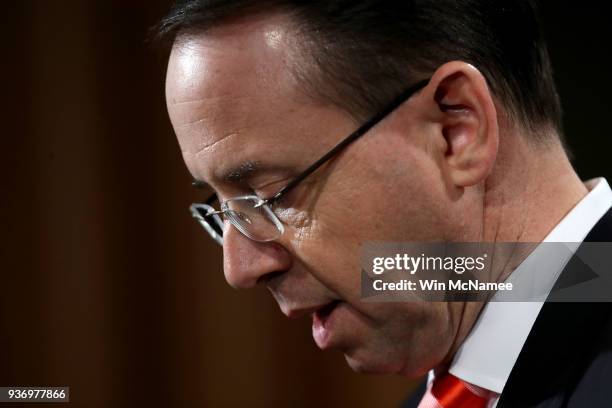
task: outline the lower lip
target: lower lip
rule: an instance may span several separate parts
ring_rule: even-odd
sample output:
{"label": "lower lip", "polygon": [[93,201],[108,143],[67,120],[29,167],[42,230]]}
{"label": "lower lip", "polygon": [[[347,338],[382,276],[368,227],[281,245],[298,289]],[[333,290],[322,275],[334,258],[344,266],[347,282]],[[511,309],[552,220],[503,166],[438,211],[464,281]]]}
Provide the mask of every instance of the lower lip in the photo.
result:
{"label": "lower lip", "polygon": [[323,350],[330,347],[331,339],[331,332],[333,328],[334,315],[337,311],[338,307],[341,303],[335,303],[332,309],[323,312],[319,311],[315,312],[312,316],[312,335],[318,347]]}

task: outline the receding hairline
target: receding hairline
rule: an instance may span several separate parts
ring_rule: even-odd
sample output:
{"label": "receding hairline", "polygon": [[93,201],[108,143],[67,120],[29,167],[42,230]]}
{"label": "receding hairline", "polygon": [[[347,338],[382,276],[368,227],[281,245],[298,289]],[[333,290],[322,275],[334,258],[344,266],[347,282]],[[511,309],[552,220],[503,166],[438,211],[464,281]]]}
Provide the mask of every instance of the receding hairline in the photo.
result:
{"label": "receding hairline", "polygon": [[[435,57],[431,59],[416,48],[406,45],[406,51],[398,50],[398,43],[391,49],[396,51],[390,55],[377,54],[388,68],[376,71],[381,83],[369,81],[362,74],[377,68],[358,53],[353,62],[350,51],[356,45],[355,51],[359,53],[359,39],[363,36],[357,32],[357,37],[346,36],[346,31],[338,37],[338,42],[327,30],[328,26],[317,32],[318,22],[311,19],[312,15],[305,16],[306,5],[275,0],[264,1],[250,3],[239,1],[228,6],[217,4],[200,14],[189,14],[189,9],[185,8],[185,19],[165,20],[177,30],[174,42],[179,43],[195,36],[223,33],[229,27],[248,26],[260,20],[269,21],[273,15],[282,15],[287,18],[292,29],[288,38],[291,42],[287,47],[292,63],[287,66],[298,81],[303,92],[316,102],[339,107],[357,121],[365,120],[395,92],[401,92],[401,88],[434,72]],[[514,83],[505,82],[504,71],[492,62],[483,66],[476,65],[490,83],[492,94],[504,109],[526,130],[534,131],[542,125],[556,127],[555,117],[549,112],[545,114],[523,110],[520,98],[524,97]],[[376,44],[370,44],[366,36],[364,49],[366,56],[375,49]],[[423,61],[411,63],[404,60],[405,55],[413,53]],[[350,64],[361,62],[365,69],[359,65],[351,69]],[[159,29],[161,38],[168,34]],[[475,64],[468,57],[465,62]],[[485,58],[477,55],[471,59]],[[437,66],[441,66],[443,62],[438,61]],[[369,59],[378,61],[378,57]]]}
{"label": "receding hairline", "polygon": [[286,22],[293,28],[292,33],[296,35],[298,34],[296,21],[292,12],[288,7],[276,4],[273,8],[265,9],[260,5],[255,4],[237,10],[233,13],[228,13],[216,19],[211,19],[180,27],[171,35],[172,47],[177,46],[189,41],[204,37],[213,38],[222,38],[226,35],[233,35],[237,34],[231,30],[239,31],[244,30],[247,34],[256,28],[277,22],[280,23]]}
{"label": "receding hairline", "polygon": [[267,35],[272,31],[282,31],[282,50],[279,54],[281,66],[287,69],[286,73],[293,83],[296,96],[306,98],[310,101],[325,106],[335,106],[345,111],[351,118],[353,114],[330,100],[317,94],[312,85],[315,82],[324,86],[331,86],[318,77],[316,62],[309,56],[306,47],[311,41],[305,33],[300,29],[300,25],[292,11],[280,5],[272,9],[251,8],[251,13],[237,13],[215,21],[211,26],[195,26],[180,30],[176,33],[172,46],[172,51],[181,52],[181,48],[188,47],[190,43],[201,45],[208,41],[222,41],[233,37],[237,39],[250,36],[257,32]]}

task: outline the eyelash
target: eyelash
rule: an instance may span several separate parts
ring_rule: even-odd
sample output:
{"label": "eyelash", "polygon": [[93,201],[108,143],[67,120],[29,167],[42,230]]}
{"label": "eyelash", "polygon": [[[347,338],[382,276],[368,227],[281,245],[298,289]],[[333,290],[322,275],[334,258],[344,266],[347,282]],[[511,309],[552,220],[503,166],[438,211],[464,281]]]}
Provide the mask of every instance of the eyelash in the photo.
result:
{"label": "eyelash", "polygon": [[[287,182],[287,180],[281,180],[272,182],[265,185],[254,188],[250,187],[251,192],[259,197],[264,198],[270,198],[280,190]],[[274,188],[269,187],[274,185]]]}

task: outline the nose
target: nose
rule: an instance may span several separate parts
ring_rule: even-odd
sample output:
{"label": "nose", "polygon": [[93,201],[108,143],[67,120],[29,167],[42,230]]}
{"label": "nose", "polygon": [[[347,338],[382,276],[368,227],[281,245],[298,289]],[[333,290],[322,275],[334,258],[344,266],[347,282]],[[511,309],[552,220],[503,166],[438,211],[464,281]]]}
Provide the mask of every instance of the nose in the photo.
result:
{"label": "nose", "polygon": [[291,257],[288,251],[280,244],[276,242],[256,242],[246,237],[233,227],[228,225],[224,232],[223,254],[224,258],[224,274],[227,281],[232,287],[242,289],[251,288],[271,274],[289,270],[291,266]]}

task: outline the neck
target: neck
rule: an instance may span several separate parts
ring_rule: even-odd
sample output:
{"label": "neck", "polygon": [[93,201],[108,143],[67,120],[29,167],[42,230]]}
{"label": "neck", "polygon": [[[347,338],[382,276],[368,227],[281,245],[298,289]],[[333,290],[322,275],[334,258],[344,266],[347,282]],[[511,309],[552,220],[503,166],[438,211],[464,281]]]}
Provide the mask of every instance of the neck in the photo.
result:
{"label": "neck", "polygon": [[[480,237],[481,242],[521,242],[534,243],[541,242],[571,209],[587,194],[587,190],[573,169],[558,138],[550,137],[551,141],[535,147],[524,135],[517,133],[503,136],[501,140],[498,158],[495,169],[485,184],[483,214]],[[471,329],[483,307],[484,302],[469,302],[456,305],[460,310],[460,322],[455,341],[444,363],[449,364],[452,357]],[[499,262],[507,265],[511,269],[497,271],[498,280],[503,280],[511,271],[512,262]]]}
{"label": "neck", "polygon": [[524,136],[517,133],[505,136],[500,147],[500,155],[499,164],[491,175],[485,186],[484,211],[481,240],[487,242],[540,242],[581,199],[587,194],[587,190],[573,169],[558,137],[550,137],[551,141],[535,146],[533,142],[528,142]]}

